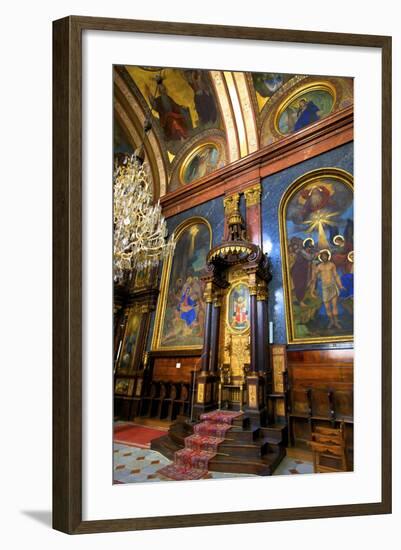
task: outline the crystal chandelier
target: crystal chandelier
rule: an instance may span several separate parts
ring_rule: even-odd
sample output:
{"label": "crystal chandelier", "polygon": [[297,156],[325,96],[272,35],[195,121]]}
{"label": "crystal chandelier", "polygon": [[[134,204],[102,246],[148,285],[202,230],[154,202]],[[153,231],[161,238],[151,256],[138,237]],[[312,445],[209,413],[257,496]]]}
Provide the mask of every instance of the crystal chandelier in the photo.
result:
{"label": "crystal chandelier", "polygon": [[114,173],[114,274],[115,280],[122,280],[126,273],[134,269],[141,270],[158,265],[159,261],[167,257],[174,248],[174,239],[167,240],[167,228],[165,220],[161,213],[160,201],[153,205],[152,184],[147,164],[135,154],[130,157],[126,157],[123,163],[117,166]]}

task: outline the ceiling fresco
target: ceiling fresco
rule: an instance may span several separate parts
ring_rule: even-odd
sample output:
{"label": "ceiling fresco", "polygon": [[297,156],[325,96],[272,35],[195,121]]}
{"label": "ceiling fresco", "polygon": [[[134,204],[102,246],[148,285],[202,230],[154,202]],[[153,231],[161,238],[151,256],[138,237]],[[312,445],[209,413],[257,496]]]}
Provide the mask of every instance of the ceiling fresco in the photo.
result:
{"label": "ceiling fresco", "polygon": [[[348,78],[269,73],[251,73],[156,67],[114,66],[114,109],[115,119],[114,152],[121,155],[125,147],[129,155],[143,140],[145,152],[155,183],[155,194],[160,196],[197,181],[222,167],[280,139],[284,138],[331,114],[352,104],[353,100],[353,80]],[[143,139],[143,127],[146,120],[151,121],[151,129]]]}

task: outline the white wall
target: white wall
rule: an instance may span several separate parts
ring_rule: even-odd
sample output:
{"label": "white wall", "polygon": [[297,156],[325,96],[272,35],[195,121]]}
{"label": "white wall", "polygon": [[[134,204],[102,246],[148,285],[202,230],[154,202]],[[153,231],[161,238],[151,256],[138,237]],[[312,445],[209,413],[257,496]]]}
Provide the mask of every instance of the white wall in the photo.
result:
{"label": "white wall", "polygon": [[[396,535],[401,517],[399,468],[394,471],[394,512],[392,516],[336,519],[283,523],[69,537],[50,530],[51,469],[51,216],[51,20],[71,14],[194,22],[394,35],[394,193],[394,235],[401,235],[400,188],[401,106],[396,99],[401,97],[401,40],[396,1],[386,0],[371,5],[341,0],[328,4],[312,0],[305,2],[290,0],[275,3],[250,0],[244,4],[222,1],[185,2],[154,0],[150,2],[89,0],[31,2],[14,0],[1,10],[1,83],[0,120],[2,153],[0,195],[1,250],[2,260],[0,302],[2,324],[0,354],[2,378],[0,403],[2,408],[1,484],[0,491],[2,503],[0,539],[6,549],[28,546],[32,548],[110,548],[111,544],[135,544],[137,548],[155,545],[171,548],[217,546],[218,542],[227,541],[233,549],[253,544],[302,549],[317,545],[311,541],[322,540],[326,549],[339,548],[339,540],[343,540],[345,549],[360,547],[369,549],[382,546],[391,534]],[[394,353],[394,464],[400,464],[400,425],[401,409],[398,388],[400,384],[400,353]],[[394,281],[401,279],[398,240],[394,238]],[[398,344],[400,329],[400,312],[394,311],[394,340]],[[394,303],[401,304],[398,284],[394,291]]]}

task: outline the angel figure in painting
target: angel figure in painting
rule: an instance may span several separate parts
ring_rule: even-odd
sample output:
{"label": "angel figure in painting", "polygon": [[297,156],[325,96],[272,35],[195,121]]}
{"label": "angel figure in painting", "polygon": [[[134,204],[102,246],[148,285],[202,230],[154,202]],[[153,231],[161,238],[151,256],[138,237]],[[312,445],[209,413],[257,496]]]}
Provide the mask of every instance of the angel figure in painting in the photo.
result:
{"label": "angel figure in painting", "polygon": [[312,297],[316,297],[316,283],[319,278],[321,282],[322,298],[326,313],[329,319],[329,323],[328,328],[333,328],[342,329],[341,325],[338,320],[338,300],[341,290],[345,290],[336,269],[335,265],[331,260],[331,254],[329,250],[325,249],[320,251],[318,258],[320,260],[320,264],[316,267],[311,283],[311,293]]}

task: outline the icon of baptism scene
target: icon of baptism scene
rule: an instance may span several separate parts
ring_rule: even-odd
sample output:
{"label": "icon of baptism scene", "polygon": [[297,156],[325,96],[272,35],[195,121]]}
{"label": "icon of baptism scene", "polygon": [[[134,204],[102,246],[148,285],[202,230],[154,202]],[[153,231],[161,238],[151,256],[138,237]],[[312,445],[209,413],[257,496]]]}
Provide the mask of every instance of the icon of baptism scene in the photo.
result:
{"label": "icon of baptism scene", "polygon": [[126,65],[113,66],[113,195],[114,199],[113,292],[113,384],[114,395],[113,484],[225,479],[346,472],[353,471],[354,267],[357,260],[354,249],[353,160],[353,79],[335,75],[260,73]]}

